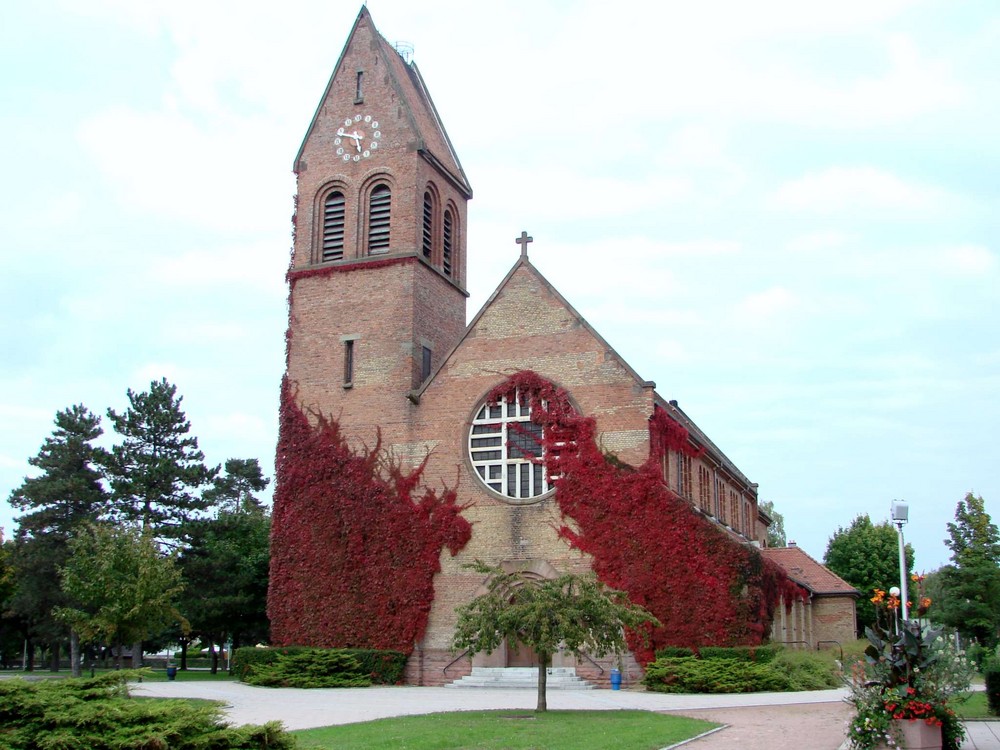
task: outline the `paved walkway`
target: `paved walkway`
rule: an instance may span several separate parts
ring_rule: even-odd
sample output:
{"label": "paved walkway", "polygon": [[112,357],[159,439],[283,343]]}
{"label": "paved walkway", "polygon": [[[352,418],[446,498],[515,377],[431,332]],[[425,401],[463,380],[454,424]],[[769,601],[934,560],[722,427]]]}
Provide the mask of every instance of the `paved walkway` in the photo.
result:
{"label": "paved walkway", "polygon": [[[678,713],[725,724],[727,728],[684,745],[686,750],[837,750],[842,744],[851,709],[843,701],[845,690],[725,695],[677,695],[631,691],[592,690],[588,691],[550,691],[547,696],[550,709],[614,710],[633,709]],[[394,686],[357,689],[276,689],[255,687],[235,682],[157,682],[132,685],[133,693],[147,696],[203,698],[223,702],[227,717],[235,724],[281,721],[290,730],[374,720],[387,717],[463,710],[534,709],[536,696],[533,690],[501,689],[458,689]],[[962,750],[1000,750],[1000,722],[968,722],[969,736]]]}

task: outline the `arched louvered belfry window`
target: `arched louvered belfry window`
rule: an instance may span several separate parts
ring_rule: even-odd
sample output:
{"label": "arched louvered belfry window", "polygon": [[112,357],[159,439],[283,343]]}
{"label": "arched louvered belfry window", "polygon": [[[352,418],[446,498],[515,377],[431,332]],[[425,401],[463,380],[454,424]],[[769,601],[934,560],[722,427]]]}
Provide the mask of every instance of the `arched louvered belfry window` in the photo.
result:
{"label": "arched louvered belfry window", "polygon": [[368,235],[368,251],[369,255],[388,253],[390,244],[390,224],[391,190],[385,183],[377,185],[372,191],[369,200]]}
{"label": "arched louvered belfry window", "polygon": [[345,208],[345,198],[343,192],[333,191],[327,197],[324,203],[323,235],[322,254],[321,260],[325,262],[342,260],[344,248]]}
{"label": "arched louvered belfry window", "polygon": [[452,211],[450,209],[446,209],[443,216],[443,244],[442,263],[443,271],[449,278],[452,274],[454,239],[455,228]]}
{"label": "arched louvered belfry window", "polygon": [[431,259],[433,247],[434,201],[433,196],[429,190],[424,192],[423,203],[422,246],[422,253],[425,258]]}

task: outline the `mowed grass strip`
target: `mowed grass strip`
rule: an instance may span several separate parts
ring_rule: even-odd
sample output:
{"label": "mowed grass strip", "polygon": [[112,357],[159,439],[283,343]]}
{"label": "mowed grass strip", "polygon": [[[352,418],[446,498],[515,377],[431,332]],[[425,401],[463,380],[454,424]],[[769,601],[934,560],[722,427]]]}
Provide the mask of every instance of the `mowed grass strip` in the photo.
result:
{"label": "mowed grass strip", "polygon": [[367,750],[374,748],[424,750],[657,750],[700,734],[719,725],[706,721],[642,711],[549,711],[539,714],[532,711],[505,710],[481,712],[455,712],[393,718],[361,723],[295,731],[300,747],[308,749]]}

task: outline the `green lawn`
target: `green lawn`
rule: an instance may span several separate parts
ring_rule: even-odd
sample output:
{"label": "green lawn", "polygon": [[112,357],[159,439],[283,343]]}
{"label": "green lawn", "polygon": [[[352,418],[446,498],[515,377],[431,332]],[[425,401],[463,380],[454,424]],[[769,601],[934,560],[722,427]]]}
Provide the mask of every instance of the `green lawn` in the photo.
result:
{"label": "green lawn", "polygon": [[[178,671],[175,680],[180,681],[236,681],[234,677],[221,668],[215,676],[207,670],[196,670]],[[72,677],[69,669],[64,669],[57,672],[51,672],[47,670],[36,670],[32,672],[26,672],[19,670],[8,670],[0,671],[0,676],[24,677],[32,679],[55,679]],[[153,669],[147,668],[142,677],[143,681],[154,682],[167,682],[166,670],[162,668]],[[99,675],[117,671],[113,669],[95,669],[95,675]],[[83,677],[90,677],[90,669],[83,669]]]}
{"label": "green lawn", "polygon": [[965,699],[955,698],[949,702],[960,718],[965,719],[989,719],[996,720],[1000,717],[996,717],[989,713],[987,701],[986,693],[982,691],[975,691],[965,694]]}
{"label": "green lawn", "polygon": [[655,750],[690,738],[717,726],[710,722],[643,711],[550,711],[540,714],[530,711],[494,711],[490,712],[456,712],[404,717],[293,732],[303,749],[367,750],[374,747],[392,749],[421,750],[614,750]]}
{"label": "green lawn", "polygon": [[[176,676],[176,681],[236,681],[235,677],[222,668],[214,676],[209,670],[178,670]],[[143,681],[160,682],[167,681],[166,671],[163,669],[154,669],[151,674],[147,673],[143,675]]]}

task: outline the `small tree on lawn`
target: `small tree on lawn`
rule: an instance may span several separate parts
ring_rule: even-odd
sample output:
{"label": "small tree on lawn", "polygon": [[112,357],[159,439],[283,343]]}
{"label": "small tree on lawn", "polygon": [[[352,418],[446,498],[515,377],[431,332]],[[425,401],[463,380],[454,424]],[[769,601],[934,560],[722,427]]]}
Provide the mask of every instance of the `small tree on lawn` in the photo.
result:
{"label": "small tree on lawn", "polygon": [[519,643],[534,650],[539,656],[537,711],[546,711],[546,674],[553,654],[560,650],[575,654],[585,652],[602,657],[610,652],[621,653],[626,650],[625,628],[637,630],[646,624],[656,626],[661,624],[643,608],[630,602],[624,592],[606,587],[592,575],[565,574],[554,579],[539,580],[526,577],[522,572],[508,572],[477,561],[471,568],[489,576],[487,592],[457,609],[458,621],[454,638],[454,648],[490,653],[506,639],[509,645]]}
{"label": "small tree on lawn", "polygon": [[173,603],[182,589],[181,576],[173,556],[164,556],[149,531],[144,533],[134,527],[97,524],[84,529],[70,541],[70,555],[61,571],[62,590],[68,595],[71,605],[56,609],[56,616],[69,624],[84,638],[112,643],[118,647],[118,664],[120,668],[123,643],[139,643],[151,633],[179,620],[187,625]]}

